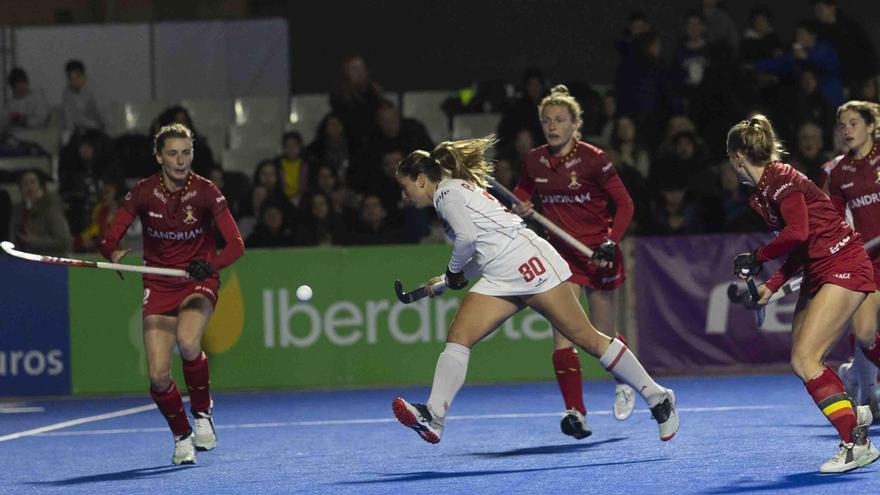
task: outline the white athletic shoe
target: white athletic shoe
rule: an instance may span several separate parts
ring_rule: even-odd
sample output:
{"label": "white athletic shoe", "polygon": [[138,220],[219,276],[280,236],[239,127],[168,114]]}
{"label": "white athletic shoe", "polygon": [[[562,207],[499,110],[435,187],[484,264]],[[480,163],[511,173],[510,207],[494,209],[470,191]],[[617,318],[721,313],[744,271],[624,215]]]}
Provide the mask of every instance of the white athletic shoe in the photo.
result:
{"label": "white athletic shoe", "polygon": [[636,399],[634,389],[629,385],[622,383],[617,383],[615,389],[615,400],[613,408],[614,415],[616,419],[622,421],[627,419],[632,414],[635,407]]}
{"label": "white athletic shoe", "polygon": [[660,438],[663,441],[668,441],[672,439],[676,433],[679,427],[679,417],[675,408],[675,395],[672,389],[665,388],[666,394],[666,398],[656,405],[650,408],[652,416],[658,423]]}
{"label": "white athletic shoe", "polygon": [[200,411],[192,410],[195,425],[194,432],[194,442],[195,448],[199,451],[209,451],[215,449],[217,442],[217,438],[212,416],[212,408],[205,411]]}
{"label": "white athletic shoe", "polygon": [[398,396],[392,403],[392,409],[395,416],[401,424],[416,431],[422,439],[430,443],[434,444],[439,443],[443,428],[443,423],[435,420],[433,415],[427,406],[423,404],[409,403]]}
{"label": "white athletic shoe", "polygon": [[870,464],[880,458],[880,454],[868,437],[868,429],[873,420],[872,414],[869,406],[860,406],[856,408],[858,425],[852,432],[853,443],[840,442],[838,453],[820,467],[819,472],[824,473],[841,473],[853,470]]}
{"label": "white athletic shoe", "polygon": [[175,445],[172,461],[174,465],[191,464],[196,464],[195,449],[193,441],[194,436],[192,430],[190,432],[184,435],[174,437]]}
{"label": "white athletic shoe", "polygon": [[588,426],[584,415],[575,409],[567,409],[562,419],[560,425],[561,429],[564,434],[579,440],[589,437],[592,433],[592,432]]}

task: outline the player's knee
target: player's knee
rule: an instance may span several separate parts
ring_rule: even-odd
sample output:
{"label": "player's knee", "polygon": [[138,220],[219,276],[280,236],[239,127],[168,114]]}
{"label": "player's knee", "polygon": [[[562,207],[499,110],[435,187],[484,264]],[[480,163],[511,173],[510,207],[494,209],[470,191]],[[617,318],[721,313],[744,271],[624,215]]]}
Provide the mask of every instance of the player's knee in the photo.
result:
{"label": "player's knee", "polygon": [[853,318],[853,335],[863,347],[869,347],[873,345],[876,339],[877,333],[877,321],[873,318],[861,318],[857,319]]}
{"label": "player's knee", "polygon": [[171,384],[171,377],[170,373],[156,373],[150,372],[150,386],[153,391],[161,393],[167,391]]}
{"label": "player's knee", "polygon": [[177,345],[182,358],[187,361],[191,361],[197,358],[202,353],[200,339],[184,339],[178,338]]}

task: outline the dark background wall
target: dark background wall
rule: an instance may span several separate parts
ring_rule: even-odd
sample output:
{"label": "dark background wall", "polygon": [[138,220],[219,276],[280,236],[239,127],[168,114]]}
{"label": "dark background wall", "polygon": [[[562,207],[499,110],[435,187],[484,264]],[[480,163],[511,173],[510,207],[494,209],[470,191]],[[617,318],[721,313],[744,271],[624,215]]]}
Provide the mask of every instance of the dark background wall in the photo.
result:
{"label": "dark background wall", "polygon": [[[313,2],[256,1],[251,3],[252,15],[275,15],[289,18],[292,62],[291,88],[295,92],[325,91],[337,78],[340,58],[349,52],[364,55],[375,78],[388,90],[417,89],[448,89],[468,86],[473,81],[499,77],[518,82],[525,67],[537,66],[554,80],[583,79],[593,83],[611,83],[618,59],[613,43],[624,27],[631,11],[646,11],[654,27],[662,34],[667,55],[674,49],[681,27],[681,18],[688,9],[701,4],[699,0],[680,1],[644,0],[407,0],[321,0]],[[801,19],[812,16],[811,0],[776,0],[763,2],[743,0],[728,3],[731,15],[742,28],[746,26],[748,9],[759,3],[769,4],[774,12],[777,29],[786,40],[792,35],[794,25]],[[880,48],[880,3],[875,0],[839,0],[840,9],[855,13]]]}

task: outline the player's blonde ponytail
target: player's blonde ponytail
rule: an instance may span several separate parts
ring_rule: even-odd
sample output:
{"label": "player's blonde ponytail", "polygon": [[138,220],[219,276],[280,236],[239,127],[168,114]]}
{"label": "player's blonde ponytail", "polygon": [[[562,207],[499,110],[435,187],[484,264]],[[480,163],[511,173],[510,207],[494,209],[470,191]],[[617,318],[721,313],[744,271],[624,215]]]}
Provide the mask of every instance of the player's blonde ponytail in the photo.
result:
{"label": "player's blonde ponytail", "polygon": [[751,117],[738,123],[729,130],[727,138],[727,150],[729,157],[741,151],[748,159],[751,164],[761,166],[780,160],[785,151],[775,132],[768,118],[761,114],[756,114]]}
{"label": "player's blonde ponytail", "polygon": [[493,164],[489,161],[486,156],[490,149],[498,142],[494,134],[482,138],[454,141],[446,141],[441,143],[430,153],[430,157],[437,161],[445,176],[464,180],[485,189],[489,187],[488,180],[494,168]]}

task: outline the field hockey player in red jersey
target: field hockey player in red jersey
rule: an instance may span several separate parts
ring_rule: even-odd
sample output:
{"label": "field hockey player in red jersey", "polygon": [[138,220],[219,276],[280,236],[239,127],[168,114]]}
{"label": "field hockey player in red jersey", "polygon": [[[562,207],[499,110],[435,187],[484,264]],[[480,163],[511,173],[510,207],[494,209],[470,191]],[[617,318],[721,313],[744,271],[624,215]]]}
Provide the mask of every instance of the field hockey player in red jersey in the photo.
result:
{"label": "field hockey player in red jersey", "polygon": [[[216,445],[216,434],[213,421],[207,357],[201,348],[201,340],[216,303],[220,281],[218,272],[232,263],[244,253],[243,241],[223,195],[212,182],[192,172],[193,133],[180,123],[161,128],[154,137],[154,152],[161,172],[138,182],[126,195],[110,230],[100,245],[102,255],[116,263],[129,251],[118,247],[119,242],[134,219],[140,217],[144,234],[144,263],[148,266],[186,269],[190,278],[182,279],[156,275],[144,275],[143,328],[151,395],[169,425],[175,440],[173,464],[191,464],[195,462],[195,450],[212,450]],[[171,377],[172,354],[176,344],[183,362],[183,373],[189,394],[195,429],[190,427],[179,390]],[[214,232],[215,225],[226,240],[226,247],[217,254]]]}
{"label": "field hockey player in red jersey", "polygon": [[852,470],[875,461],[880,454],[868,438],[868,428],[873,419],[868,406],[855,407],[838,375],[824,364],[825,357],[845,331],[845,325],[865,299],[875,288],[873,268],[858,234],[851,229],[829,199],[819,188],[791,166],[780,161],[782,147],[769,120],[762,115],[756,115],[733,126],[727,135],[727,153],[740,181],[755,188],[749,199],[751,206],[778,235],[773,241],[754,251],[738,255],[734,260],[734,274],[748,279],[758,274],[766,261],[787,256],[781,268],[758,288],[758,304],[766,304],[771,296],[789,278],[802,269],[804,278],[793,319],[791,362],[794,373],[802,379],[814,402],[837,430],[840,440],[838,453],[819,467],[821,473],[838,473]]}
{"label": "field hockey player in red jersey", "polygon": [[[594,251],[593,257],[589,258],[552,234],[548,239],[569,265],[573,274],[566,284],[577,298],[583,288],[589,304],[590,319],[599,331],[610,335],[614,333],[621,342],[626,342],[622,335],[614,330],[617,311],[617,290],[624,281],[623,259],[619,244],[631,221],[634,210],[633,201],[603,150],[580,140],[581,107],[564,86],[558,85],[539,104],[538,113],[547,144],[531,150],[527,155],[515,194],[524,202],[513,209],[526,219],[532,212],[532,196],[537,194],[541,202],[544,215],[557,226]],[[561,424],[563,433],[581,439],[592,434],[585,419],[586,411],[583,399],[581,365],[574,345],[555,328],[552,361],[566,408]],[[629,418],[635,406],[635,391],[625,383],[617,382],[615,392],[614,415],[619,421]]]}

